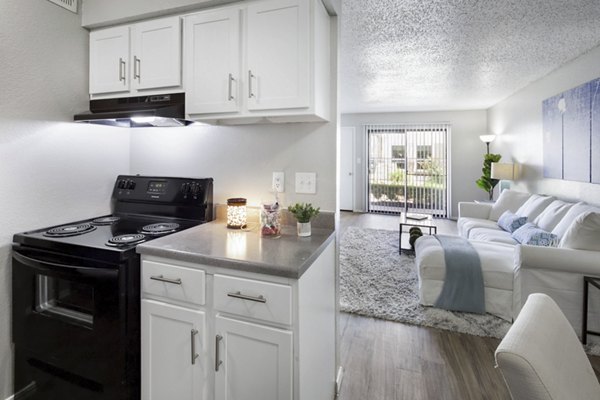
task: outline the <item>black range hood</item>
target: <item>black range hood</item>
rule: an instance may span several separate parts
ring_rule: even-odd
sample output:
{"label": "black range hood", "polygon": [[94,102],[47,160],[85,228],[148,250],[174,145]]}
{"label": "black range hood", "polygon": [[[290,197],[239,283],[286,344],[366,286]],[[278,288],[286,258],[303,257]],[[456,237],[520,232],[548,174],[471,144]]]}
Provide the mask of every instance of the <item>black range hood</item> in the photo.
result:
{"label": "black range hood", "polygon": [[194,122],[185,119],[185,93],[168,94],[94,100],[90,100],[90,111],[75,115],[73,119],[77,122],[82,122],[121,127],[177,127],[189,125]]}

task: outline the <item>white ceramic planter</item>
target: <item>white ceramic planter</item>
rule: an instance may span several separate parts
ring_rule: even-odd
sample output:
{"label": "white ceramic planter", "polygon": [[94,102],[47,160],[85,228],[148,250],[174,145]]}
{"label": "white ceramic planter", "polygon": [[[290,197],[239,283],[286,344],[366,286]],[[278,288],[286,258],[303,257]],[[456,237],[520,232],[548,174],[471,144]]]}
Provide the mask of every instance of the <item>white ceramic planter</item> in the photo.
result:
{"label": "white ceramic planter", "polygon": [[310,222],[304,223],[297,222],[297,232],[298,236],[302,237],[306,237],[311,236],[311,224]]}

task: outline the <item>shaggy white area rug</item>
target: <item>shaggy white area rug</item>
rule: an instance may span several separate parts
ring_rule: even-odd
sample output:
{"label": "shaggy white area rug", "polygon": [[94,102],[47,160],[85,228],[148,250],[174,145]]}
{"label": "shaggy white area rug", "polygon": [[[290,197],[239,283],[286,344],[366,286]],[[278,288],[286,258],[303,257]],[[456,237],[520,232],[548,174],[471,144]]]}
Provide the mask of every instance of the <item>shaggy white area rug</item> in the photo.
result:
{"label": "shaggy white area rug", "polygon": [[417,271],[413,256],[398,253],[398,231],[390,231],[349,227],[341,240],[340,269],[340,303],[342,311],[415,325],[419,325],[482,336],[502,338],[508,330],[511,324],[504,320],[489,314],[482,315],[470,313],[448,311],[431,307],[426,307],[419,304]]}

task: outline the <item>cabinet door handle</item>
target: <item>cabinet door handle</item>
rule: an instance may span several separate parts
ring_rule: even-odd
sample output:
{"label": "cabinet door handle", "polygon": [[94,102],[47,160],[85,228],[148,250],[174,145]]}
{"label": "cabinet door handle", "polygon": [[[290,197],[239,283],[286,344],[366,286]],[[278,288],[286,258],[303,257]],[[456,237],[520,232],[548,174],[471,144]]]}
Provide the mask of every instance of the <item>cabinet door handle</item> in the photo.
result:
{"label": "cabinet door handle", "polygon": [[219,370],[220,365],[222,365],[222,361],[220,359],[220,352],[219,345],[223,338],[221,335],[216,335],[215,346],[215,371],[218,372]]}
{"label": "cabinet door handle", "polygon": [[227,293],[227,296],[230,297],[246,300],[262,303],[266,303],[268,301],[267,300],[264,296],[260,295],[256,297],[254,296],[244,295],[239,291],[237,292],[231,292]]}
{"label": "cabinet door handle", "polygon": [[119,58],[119,80],[126,84],[126,79],[125,75],[126,71],[126,62],[121,58]]}
{"label": "cabinet door handle", "polygon": [[182,280],[179,278],[174,279],[166,278],[162,275],[157,275],[159,276],[151,276],[150,278],[151,280],[155,280],[167,283],[175,284],[180,285],[182,284]]}
{"label": "cabinet door handle", "polygon": [[230,73],[229,72],[228,85],[228,101],[230,101],[234,100],[234,97],[232,93],[232,82],[235,81],[232,74]]}
{"label": "cabinet door handle", "polygon": [[251,70],[248,70],[248,84],[249,92],[248,97],[251,98],[255,97],[252,87],[252,79],[256,76],[254,75],[253,75]]}
{"label": "cabinet door handle", "polygon": [[136,56],[134,56],[134,79],[138,78],[138,81],[141,81],[141,60]]}
{"label": "cabinet door handle", "polygon": [[198,330],[192,328],[191,333],[191,364],[194,365],[196,360],[199,356],[196,352],[195,337],[198,333]]}

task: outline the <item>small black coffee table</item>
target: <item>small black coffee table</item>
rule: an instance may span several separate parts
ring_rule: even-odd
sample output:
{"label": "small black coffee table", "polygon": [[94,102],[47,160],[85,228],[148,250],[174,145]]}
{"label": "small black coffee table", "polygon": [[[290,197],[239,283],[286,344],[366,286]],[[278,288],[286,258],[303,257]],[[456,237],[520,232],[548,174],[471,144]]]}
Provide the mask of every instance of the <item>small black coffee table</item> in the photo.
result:
{"label": "small black coffee table", "polygon": [[[408,252],[412,252],[412,248],[402,248],[402,237],[403,233],[408,233],[411,227],[417,227],[428,230],[426,232],[422,232],[430,235],[437,234],[437,227],[434,223],[432,217],[430,216],[426,219],[421,220],[408,218],[406,214],[402,214],[400,218],[399,229],[399,254],[402,254],[402,251]],[[409,227],[407,231],[405,231],[405,227]]]}
{"label": "small black coffee table", "polygon": [[587,344],[587,335],[591,335],[600,336],[600,332],[588,330],[588,308],[589,286],[590,284],[596,288],[600,290],[600,277],[584,276],[583,299],[583,310],[582,321],[581,340],[583,344]]}

